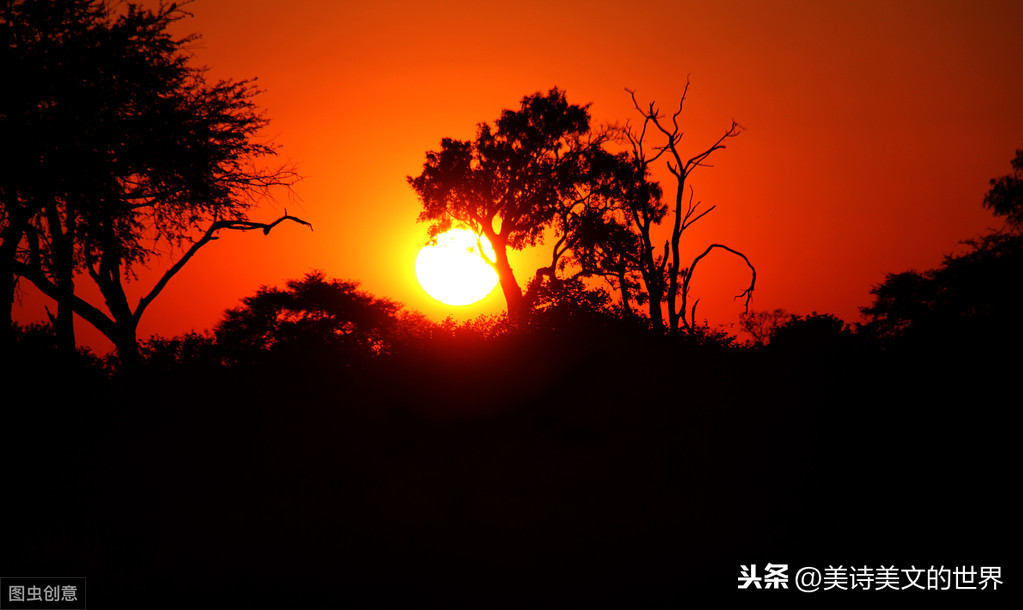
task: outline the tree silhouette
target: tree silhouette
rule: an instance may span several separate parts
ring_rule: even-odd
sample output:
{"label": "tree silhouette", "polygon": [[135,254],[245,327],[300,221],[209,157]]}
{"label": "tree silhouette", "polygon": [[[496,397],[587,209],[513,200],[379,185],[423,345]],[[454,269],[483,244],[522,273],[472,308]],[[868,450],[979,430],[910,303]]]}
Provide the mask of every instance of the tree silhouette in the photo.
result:
{"label": "tree silhouette", "polygon": [[306,362],[317,356],[325,357],[330,366],[383,353],[391,347],[398,324],[397,316],[400,306],[392,301],[375,297],[358,289],[358,283],[338,280],[327,280],[322,271],[308,273],[303,279],[288,281],[286,290],[262,286],[254,296],[244,298],[242,306],[228,310],[215,330],[218,346],[231,363],[245,363],[270,355],[285,358],[300,357]]}
{"label": "tree silhouette", "polygon": [[[4,100],[3,129],[13,131],[16,144],[34,152],[21,163],[3,165],[4,244],[5,286],[11,286],[11,271],[25,278],[57,302],[56,329],[63,348],[74,349],[73,312],[95,326],[114,343],[122,362],[129,365],[138,358],[136,330],[144,311],[179,270],[223,230],[262,230],[265,234],[285,219],[305,223],[287,213],[269,224],[248,219],[248,213],[277,186],[288,186],[296,175],[284,167],[263,167],[260,160],[275,156],[275,146],[256,142],[254,137],[267,122],[252,102],[258,91],[250,81],[207,82],[204,70],[190,65],[185,47],[194,37],[174,38],[167,29],[187,14],[172,4],[151,11],[130,3],[116,11],[104,2],[19,0],[0,7],[0,19],[7,43],[4,51],[15,75],[17,95]],[[134,269],[168,250],[180,252],[176,260],[134,307],[128,301],[124,285],[134,278]],[[83,299],[75,288],[75,274],[83,270],[101,291],[106,311]]]}
{"label": "tree silhouette", "polygon": [[[442,140],[440,151],[429,152],[421,175],[407,178],[424,205],[419,220],[431,222],[430,235],[435,236],[458,223],[491,240],[497,256],[490,262],[498,273],[512,319],[519,319],[534,304],[542,277],[553,283],[585,277],[603,277],[620,293],[624,315],[632,315],[631,302],[648,306],[649,323],[661,332],[664,328],[662,303],[668,303],[668,330],[694,330],[697,302],[688,306],[691,280],[698,263],[717,248],[740,257],[751,270],[751,282],[736,298],[745,297],[747,308],[756,282],[756,270],[744,253],[723,244],[712,244],[683,268],[680,256],[681,236],[686,229],[715,208],[699,210],[700,202],[693,203],[691,187],[686,208],[686,180],[714,151],[725,148],[724,141],[741,133],[736,122],[710,147],[687,159],[681,152],[682,132],[678,121],[689,83],[668,126],[653,104],[643,110],[632,92],[635,107],[644,115],[641,129],[633,131],[609,127],[591,132],[588,108],[568,104],[562,91],[556,89],[524,97],[519,110],[504,110],[495,131],[486,123],[480,124],[474,141]],[[507,260],[507,250],[536,245],[550,228],[556,237],[549,266],[538,269],[527,293],[523,293]],[[668,168],[677,179],[671,240],[659,249],[652,234],[671,210],[661,200],[662,188],[650,178],[650,166],[664,154],[669,158]],[[649,130],[660,132],[664,143],[649,153],[645,139]],[[632,151],[614,154],[605,147],[615,139],[626,140]],[[567,278],[558,278],[558,272],[573,266]]]}
{"label": "tree silhouette", "polygon": [[1023,271],[1023,148],[1011,162],[1015,173],[991,180],[991,187],[982,204],[995,214],[1005,217],[1007,225],[1001,230],[964,242],[968,249],[962,253],[947,255],[939,267],[921,272],[914,270],[888,274],[884,282],[873,288],[874,303],[860,309],[867,319],[864,330],[888,345],[911,344],[921,347],[957,348],[969,344],[1003,342],[1020,339],[1017,320],[1019,304],[1023,299],[1023,289],[1016,280]]}
{"label": "tree silhouette", "polygon": [[776,331],[794,317],[781,308],[770,311],[750,311],[741,316],[740,323],[743,330],[751,337],[753,344],[762,347],[768,345]]}
{"label": "tree silhouette", "polygon": [[[716,205],[700,211],[701,201],[694,203],[693,190],[690,184],[688,197],[686,193],[687,180],[697,168],[708,167],[707,160],[715,151],[724,149],[726,140],[736,137],[741,133],[741,128],[735,121],[713,145],[691,156],[684,154],[681,149],[684,134],[679,123],[690,84],[687,81],[676,110],[672,115],[669,123],[652,102],[645,108],[641,107],[634,91],[629,90],[636,110],[644,117],[640,128],[627,130],[627,136],[632,148],[637,175],[646,176],[650,166],[663,155],[667,154],[667,167],[675,179],[674,204],[671,209],[673,222],[670,242],[665,242],[662,254],[657,255],[650,233],[659,220],[654,213],[655,207],[645,214],[633,216],[632,228],[642,239],[644,251],[642,262],[643,275],[648,278],[647,288],[651,301],[651,317],[655,323],[661,320],[659,308],[662,296],[668,305],[668,328],[673,332],[683,329],[691,331],[696,325],[696,310],[698,300],[688,307],[691,280],[697,264],[716,249],[724,250],[742,259],[751,271],[750,283],[736,298],[744,298],[747,310],[755,287],[756,271],[749,259],[742,252],[722,244],[712,244],[685,267],[682,266],[680,247],[683,233],[696,222],[712,211]],[[663,144],[647,150],[646,137],[652,129],[660,134]],[[658,303],[656,312],[652,305]],[[649,219],[653,213],[655,220]]]}
{"label": "tree silhouette", "polygon": [[798,351],[816,354],[838,349],[849,343],[853,335],[852,331],[844,321],[831,314],[813,312],[806,316],[793,315],[788,317],[784,322],[773,329],[768,343],[772,349]]}
{"label": "tree silhouette", "polygon": [[655,328],[662,328],[661,304],[664,284],[664,269],[655,253],[650,230],[664,219],[668,209],[661,201],[661,186],[649,178],[646,166],[638,163],[626,153],[612,154],[602,151],[591,155],[595,169],[591,174],[590,194],[584,207],[565,222],[568,247],[571,251],[571,259],[580,269],[577,275],[604,278],[619,290],[623,315],[634,316],[630,301],[649,305],[649,318]]}
{"label": "tree silhouette", "polygon": [[1017,150],[1014,158],[1011,163],[1014,173],[990,181],[991,187],[984,200],[984,206],[997,216],[1004,216],[1008,224],[1016,230],[1023,228],[1023,148]]}
{"label": "tree silhouette", "polygon": [[[96,54],[102,35],[97,29],[82,26],[104,20],[103,6],[90,0],[67,0],[54,2],[7,2],[0,6],[0,68],[3,85],[0,89],[0,166],[0,294],[4,308],[2,338],[5,345],[12,339],[13,326],[11,313],[17,280],[15,263],[26,254],[24,240],[33,222],[39,222],[45,206],[76,181],[82,187],[91,177],[88,145],[81,137],[88,128],[81,123],[73,99],[84,109],[98,106],[89,85],[98,75],[89,62]],[[72,293],[73,265],[67,265],[73,246],[60,233],[49,246],[60,255],[61,265],[51,270],[61,296],[56,323],[61,336],[74,342],[70,302]]]}
{"label": "tree silhouette", "polygon": [[[422,174],[407,179],[424,204],[418,220],[431,223],[429,234],[433,237],[457,224],[466,226],[489,240],[495,252],[495,260],[490,262],[498,274],[510,316],[517,319],[525,313],[528,303],[508,261],[508,251],[539,244],[545,230],[557,222],[564,222],[581,197],[579,191],[587,182],[585,158],[589,152],[599,147],[599,139],[590,139],[590,117],[586,107],[568,103],[563,92],[555,88],[543,94],[539,93],[523,97],[519,110],[504,110],[493,129],[487,122],[479,124],[476,137],[469,142],[446,138],[441,141],[441,150],[428,152]],[[552,266],[541,271],[553,276],[561,256],[566,252],[563,240],[554,245]]]}
{"label": "tree silhouette", "polygon": [[964,253],[946,256],[940,267],[923,271],[908,271],[886,275],[886,280],[871,290],[875,301],[861,310],[867,319],[865,330],[887,344],[910,343],[921,346],[943,346],[952,348],[966,344],[1008,342],[1019,338],[1018,309],[1023,296],[1023,290],[1015,280],[1023,271],[1023,236],[1018,233],[996,233],[966,242],[970,250]]}
{"label": "tree silhouette", "polygon": [[610,299],[606,293],[599,289],[588,289],[577,277],[551,282],[543,282],[537,277],[533,282],[539,282],[539,286],[531,287],[536,294],[529,317],[529,327],[545,332],[557,332],[569,328],[584,328],[590,331],[612,318],[608,312]]}

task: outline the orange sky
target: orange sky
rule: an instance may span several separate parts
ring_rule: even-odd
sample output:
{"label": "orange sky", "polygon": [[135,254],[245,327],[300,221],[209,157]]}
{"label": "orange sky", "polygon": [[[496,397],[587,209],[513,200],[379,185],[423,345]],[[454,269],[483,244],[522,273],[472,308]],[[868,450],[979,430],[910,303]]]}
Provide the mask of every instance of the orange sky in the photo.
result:
{"label": "orange sky", "polygon": [[[689,231],[687,251],[695,255],[713,241],[744,250],[759,270],[753,309],[784,308],[794,313],[830,312],[852,322],[886,272],[935,266],[959,242],[998,224],[980,205],[990,178],[1008,173],[1013,152],[1023,145],[1023,4],[1016,2],[684,2],[680,1],[336,2],[317,0],[196,0],[179,31],[203,35],[192,51],[216,78],[257,78],[265,92],[258,100],[272,121],[266,135],[282,146],[282,159],[294,162],[304,179],[289,197],[255,215],[262,220],[274,219],[282,207],[314,224],[315,232],[284,224],[269,235],[228,233],[199,253],[146,311],[138,335],[170,335],[213,327],[224,311],[263,284],[278,284],[320,268],[330,277],[360,280],[364,288],[440,319],[449,313],[461,318],[504,309],[500,288],[478,306],[451,308],[427,297],[414,278],[414,261],[426,227],[415,222],[420,205],[404,177],[420,172],[426,151],[438,148],[441,137],[471,138],[479,121],[491,121],[525,95],[559,86],[573,103],[589,103],[596,123],[637,118],[625,87],[671,111],[688,74],[693,82],[683,119],[690,151],[711,144],[735,118],[747,130],[712,158],[715,167],[693,175],[697,198],[719,207]],[[693,281],[694,295],[702,299],[698,317],[728,327],[742,309],[730,299],[746,285],[742,262],[725,256],[702,263]],[[17,316],[23,320],[42,318],[44,300],[26,289]],[[79,338],[101,352],[110,345],[80,320]],[[537,266],[526,254],[511,260],[522,282]]]}

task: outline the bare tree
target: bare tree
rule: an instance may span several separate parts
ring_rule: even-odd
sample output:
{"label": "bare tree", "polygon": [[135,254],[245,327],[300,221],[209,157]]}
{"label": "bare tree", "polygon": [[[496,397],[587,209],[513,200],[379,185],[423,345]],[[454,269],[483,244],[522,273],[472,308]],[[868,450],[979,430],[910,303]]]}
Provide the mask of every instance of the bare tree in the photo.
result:
{"label": "bare tree", "polygon": [[[706,162],[714,152],[726,148],[726,141],[741,134],[741,127],[734,121],[712,145],[693,155],[682,153],[683,132],[679,123],[689,86],[688,79],[676,109],[669,119],[663,116],[652,101],[645,108],[638,102],[635,91],[627,89],[637,110],[644,119],[638,129],[630,128],[627,132],[637,170],[645,174],[653,163],[663,156],[667,157],[667,168],[675,178],[672,233],[669,241],[665,242],[662,255],[655,254],[650,232],[655,223],[646,221],[633,223],[643,240],[645,252],[643,265],[654,282],[647,282],[651,301],[663,294],[668,307],[668,327],[670,331],[691,330],[695,324],[695,313],[698,300],[688,306],[691,281],[697,264],[715,249],[723,250],[741,258],[751,271],[750,283],[736,298],[744,298],[747,311],[755,287],[756,271],[746,255],[724,244],[713,244],[683,268],[680,249],[683,233],[695,223],[713,210],[716,206],[700,210],[700,201],[694,202],[694,190],[687,182],[697,168],[711,166]],[[661,135],[661,144],[647,148],[646,139],[650,132]],[[663,276],[666,282],[666,293],[661,291],[662,287],[656,280]],[[659,313],[655,318],[651,304],[651,319],[660,319]]]}

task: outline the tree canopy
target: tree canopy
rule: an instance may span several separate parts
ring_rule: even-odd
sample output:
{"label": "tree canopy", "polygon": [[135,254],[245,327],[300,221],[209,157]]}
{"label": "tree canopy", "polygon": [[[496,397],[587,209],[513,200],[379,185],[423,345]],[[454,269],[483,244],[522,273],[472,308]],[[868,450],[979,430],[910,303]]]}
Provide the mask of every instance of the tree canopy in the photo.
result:
{"label": "tree canopy", "polygon": [[[423,203],[419,221],[431,222],[430,235],[435,236],[456,224],[465,226],[488,239],[495,248],[495,261],[489,261],[497,271],[513,320],[535,305],[543,281],[556,283],[584,278],[604,279],[620,296],[619,311],[628,318],[636,316],[631,303],[647,307],[647,318],[653,329],[664,331],[663,306],[668,305],[668,331],[694,331],[696,302],[688,305],[689,287],[697,264],[716,249],[741,257],[751,271],[750,285],[736,298],[745,298],[747,307],[755,285],[756,271],[745,254],[724,244],[712,244],[685,267],[680,257],[682,234],[714,208],[699,210],[700,202],[693,203],[691,185],[686,203],[686,179],[716,151],[725,148],[724,142],[742,131],[734,122],[715,143],[691,156],[682,153],[683,132],[678,122],[689,83],[669,124],[652,103],[644,109],[632,98],[644,121],[638,129],[608,126],[593,130],[587,106],[570,105],[558,88],[524,97],[518,110],[504,110],[495,127],[480,123],[474,141],[442,139],[441,150],[428,152],[421,175],[407,178]],[[538,268],[524,295],[508,262],[507,250],[537,245],[547,234],[552,239],[550,265]],[[677,182],[673,208],[662,202],[662,187],[651,178],[650,167],[663,155]],[[654,233],[670,215],[672,222],[671,237],[662,247]],[[647,132],[662,140],[651,148]]]}
{"label": "tree canopy", "polygon": [[[0,170],[3,245],[0,260],[8,315],[16,275],[26,278],[58,303],[57,328],[63,344],[74,349],[73,312],[111,338],[123,360],[137,357],[136,329],[143,312],[195,252],[226,229],[269,231],[276,223],[256,223],[247,216],[272,187],[292,184],[296,175],[289,168],[264,165],[278,149],[256,138],[267,122],[253,101],[258,92],[252,81],[207,81],[205,69],[193,66],[185,46],[195,37],[176,38],[169,31],[170,25],[188,15],[174,3],[151,10],[130,2],[122,6],[93,0],[15,0],[0,7],[6,86],[0,104],[0,129],[8,143]],[[133,269],[168,251],[181,253],[163,276],[135,305],[129,304],[124,285],[134,277]],[[97,285],[105,301],[102,307],[86,301],[75,288],[76,275],[83,272]]]}
{"label": "tree canopy", "polygon": [[315,271],[298,280],[288,281],[286,289],[263,286],[255,295],[243,298],[241,306],[228,310],[215,331],[217,341],[230,360],[243,361],[259,354],[275,354],[279,357],[288,357],[308,352],[321,354],[331,366],[350,361],[353,356],[368,356],[384,352],[390,348],[396,331],[399,305],[386,299],[377,298],[360,290],[356,281],[327,280],[323,272]]}
{"label": "tree canopy", "polygon": [[1015,156],[1010,163],[1014,173],[990,180],[991,187],[984,200],[984,206],[997,216],[1005,217],[1008,224],[1016,229],[1023,229],[1023,148],[1016,150]]}
{"label": "tree canopy", "polygon": [[495,260],[491,262],[497,272],[511,315],[518,316],[526,308],[523,296],[507,257],[508,249],[517,250],[540,243],[545,230],[579,200],[578,189],[588,180],[586,159],[597,147],[591,136],[588,107],[568,103],[563,91],[555,89],[523,97],[518,110],[504,110],[494,127],[486,123],[479,123],[476,138],[466,141],[443,138],[440,151],[428,151],[422,174],[407,179],[424,204],[418,220],[431,223],[430,235],[435,236],[456,224],[465,226],[488,239],[494,248]]}
{"label": "tree canopy", "polygon": [[983,206],[1007,220],[1006,228],[964,242],[967,251],[948,255],[939,267],[922,271],[912,270],[888,274],[883,282],[872,289],[874,303],[861,309],[867,320],[865,329],[883,342],[890,345],[942,346],[951,347],[1017,339],[1020,333],[1016,319],[1023,292],[1017,280],[1023,269],[1023,149],[1019,149],[1012,163],[1014,173],[990,180],[991,187],[983,201]]}

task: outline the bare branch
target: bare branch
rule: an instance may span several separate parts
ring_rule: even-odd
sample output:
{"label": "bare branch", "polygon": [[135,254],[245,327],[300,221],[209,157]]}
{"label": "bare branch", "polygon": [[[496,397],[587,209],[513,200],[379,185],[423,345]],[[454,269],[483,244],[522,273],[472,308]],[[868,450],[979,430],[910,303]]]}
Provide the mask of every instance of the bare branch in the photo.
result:
{"label": "bare branch", "polygon": [[682,95],[680,97],[677,111],[673,114],[672,119],[675,133],[679,133],[678,117],[682,114],[683,106],[690,84],[690,79],[688,75]]}
{"label": "bare branch", "polygon": [[[755,286],[756,276],[756,270],[746,255],[739,251],[721,244],[711,244],[704,252],[695,258],[689,268],[685,271],[681,292],[681,297],[682,301],[681,308],[683,318],[690,284],[696,265],[714,249],[719,248],[727,251],[741,258],[749,268],[751,273],[751,277],[749,285],[739,294],[734,297],[734,299],[745,297],[745,312],[748,313],[750,303]],[[693,307],[693,312],[695,312],[695,303]],[[694,317],[690,318],[694,321]]]}
{"label": "bare branch", "polygon": [[312,225],[308,222],[296,217],[288,215],[286,209],[284,215],[271,223],[261,223],[244,220],[218,220],[213,222],[201,238],[192,245],[182,256],[161,278],[149,293],[140,299],[133,316],[136,322],[141,318],[143,312],[164,288],[167,284],[202,247],[211,241],[217,239],[216,233],[221,230],[232,230],[247,231],[261,229],[264,235],[268,235],[273,228],[282,222],[289,220],[307,226],[312,230]]}
{"label": "bare branch", "polygon": [[[13,260],[13,268],[18,275],[27,279],[45,295],[56,301],[59,297],[59,291],[57,285],[47,277],[37,259],[30,264],[21,261]],[[100,310],[77,295],[72,295],[73,311],[105,334],[113,332],[115,322]]]}
{"label": "bare branch", "polygon": [[702,164],[704,160],[717,150],[727,148],[722,143],[727,139],[735,137],[741,134],[741,127],[733,120],[729,128],[712,146],[695,156],[689,159],[684,165],[684,173],[687,177],[691,171]]}
{"label": "bare branch", "polygon": [[480,257],[490,266],[496,270],[496,261],[490,259],[486,254],[484,249],[482,245],[482,236],[480,232],[476,232],[476,243]]}
{"label": "bare branch", "polygon": [[681,230],[684,231],[690,226],[715,209],[716,205],[711,207],[690,220],[691,216],[697,209],[702,202],[697,201],[695,205],[693,204],[694,190],[690,184],[690,197],[687,206],[687,210],[681,224]]}

